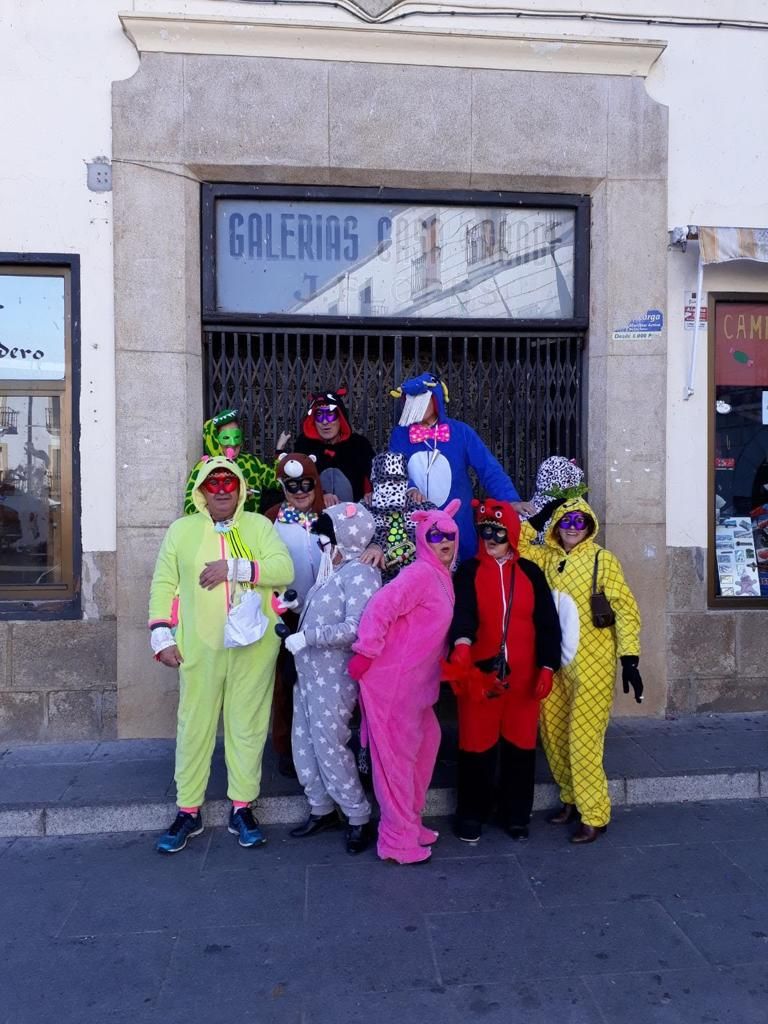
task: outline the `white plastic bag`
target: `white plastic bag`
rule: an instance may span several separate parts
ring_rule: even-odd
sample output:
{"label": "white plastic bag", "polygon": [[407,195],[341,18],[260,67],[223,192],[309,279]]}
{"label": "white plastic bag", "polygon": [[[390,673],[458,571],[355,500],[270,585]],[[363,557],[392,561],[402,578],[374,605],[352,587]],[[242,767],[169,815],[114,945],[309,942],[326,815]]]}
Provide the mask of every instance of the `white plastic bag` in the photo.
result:
{"label": "white plastic bag", "polygon": [[247,646],[260,640],[264,635],[269,624],[269,620],[263,611],[261,594],[257,591],[248,589],[244,592],[238,604],[234,605],[229,612],[224,632],[224,648],[231,648]]}

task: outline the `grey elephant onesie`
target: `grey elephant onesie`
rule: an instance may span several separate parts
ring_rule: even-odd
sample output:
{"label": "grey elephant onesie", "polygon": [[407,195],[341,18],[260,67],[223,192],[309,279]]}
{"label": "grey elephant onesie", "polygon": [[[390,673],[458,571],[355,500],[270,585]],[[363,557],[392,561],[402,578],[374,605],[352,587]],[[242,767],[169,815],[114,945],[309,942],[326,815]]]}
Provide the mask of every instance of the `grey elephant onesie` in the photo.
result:
{"label": "grey elephant onesie", "polygon": [[338,805],[352,826],[369,822],[371,809],[360,782],[355,757],[347,745],[350,738],[349,722],[358,699],[358,686],[348,675],[347,666],[360,619],[368,600],[381,585],[380,571],[357,560],[374,536],[374,521],[369,511],[359,504],[343,503],[324,510],[312,531],[329,536],[343,561],[332,567],[329,552],[314,584],[307,596],[298,628],[307,643],[295,656],[298,680],[295,687],[292,744],[294,763],[313,815],[329,814]]}

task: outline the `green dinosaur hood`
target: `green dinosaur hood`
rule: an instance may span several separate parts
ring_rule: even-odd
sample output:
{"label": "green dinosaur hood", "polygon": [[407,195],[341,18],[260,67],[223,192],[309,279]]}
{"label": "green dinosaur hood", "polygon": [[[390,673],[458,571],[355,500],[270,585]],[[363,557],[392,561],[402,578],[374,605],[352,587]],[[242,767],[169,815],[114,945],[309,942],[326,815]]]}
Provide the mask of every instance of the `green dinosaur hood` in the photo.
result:
{"label": "green dinosaur hood", "polygon": [[209,458],[201,465],[196,477],[192,497],[193,502],[197,510],[210,518],[205,499],[200,490],[201,485],[210,474],[216,470],[226,469],[237,477],[239,481],[239,498],[232,521],[236,522],[242,514],[247,495],[247,486],[242,471],[235,461],[227,459],[224,455]]}

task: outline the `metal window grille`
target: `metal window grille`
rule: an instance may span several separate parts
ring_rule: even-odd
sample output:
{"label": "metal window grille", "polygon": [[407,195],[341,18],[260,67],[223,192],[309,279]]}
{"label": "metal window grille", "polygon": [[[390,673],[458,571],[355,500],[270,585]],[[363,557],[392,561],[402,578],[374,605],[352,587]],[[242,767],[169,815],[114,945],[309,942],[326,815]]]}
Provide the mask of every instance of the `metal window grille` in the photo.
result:
{"label": "metal window grille", "polygon": [[577,333],[529,336],[494,333],[430,333],[352,330],[295,330],[209,326],[204,329],[205,412],[208,417],[225,406],[240,408],[243,429],[255,453],[270,457],[281,429],[297,434],[307,409],[307,395],[316,390],[346,384],[353,429],[368,436],[377,451],[385,448],[401,404],[389,397],[389,391],[404,379],[431,369],[446,382],[451,397],[449,413],[473,426],[503,464],[524,497],[533,493],[537,465],[552,453],[580,459],[582,454],[581,388],[583,336]]}

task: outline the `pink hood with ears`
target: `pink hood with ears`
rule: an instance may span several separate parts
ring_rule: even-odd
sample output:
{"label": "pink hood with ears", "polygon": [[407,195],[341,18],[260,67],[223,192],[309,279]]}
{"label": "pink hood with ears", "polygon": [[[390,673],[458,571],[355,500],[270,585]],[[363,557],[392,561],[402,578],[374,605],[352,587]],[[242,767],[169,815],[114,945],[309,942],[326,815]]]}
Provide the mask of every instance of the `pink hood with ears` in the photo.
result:
{"label": "pink hood with ears", "polygon": [[[459,528],[454,518],[461,506],[461,500],[454,499],[448,503],[444,509],[419,510],[411,512],[411,519],[416,525],[416,557],[427,561],[447,574],[454,569],[458,557],[459,543]],[[453,532],[456,534],[454,559],[449,570],[440,561],[435,554],[431,546],[426,539],[426,535],[433,527],[447,533]]]}

